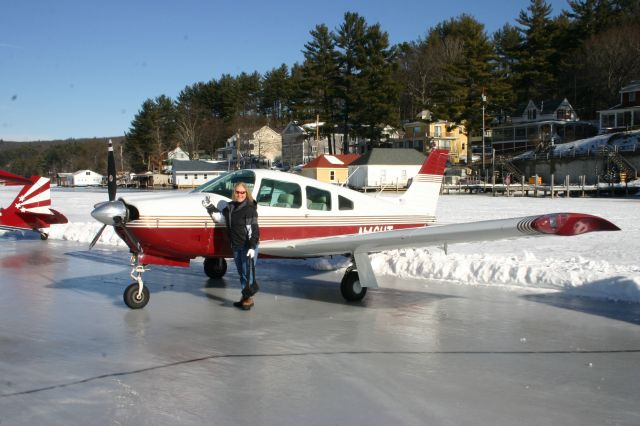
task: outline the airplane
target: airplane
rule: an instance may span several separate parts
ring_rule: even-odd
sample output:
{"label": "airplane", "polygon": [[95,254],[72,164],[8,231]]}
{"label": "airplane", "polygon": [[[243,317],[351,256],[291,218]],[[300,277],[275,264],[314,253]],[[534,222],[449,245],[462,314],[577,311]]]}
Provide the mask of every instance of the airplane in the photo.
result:
{"label": "airplane", "polygon": [[42,240],[46,240],[48,236],[48,230],[52,224],[64,224],[68,222],[67,218],[59,212],[51,208],[50,187],[49,179],[37,176],[26,178],[0,169],[0,182],[8,186],[14,185],[23,187],[9,207],[0,209],[0,229],[7,230],[33,231],[39,233]]}
{"label": "airplane", "polygon": [[396,198],[379,198],[344,187],[322,182],[299,175],[264,169],[237,170],[209,181],[191,192],[177,195],[153,195],[116,199],[115,166],[111,143],[108,151],[109,201],[96,204],[91,216],[103,224],[89,247],[94,246],[106,226],[111,226],[132,252],[130,276],[135,280],[124,291],[123,298],[126,305],[133,309],[143,308],[148,302],[150,294],[142,279],[147,265],[159,265],[188,267],[192,258],[204,257],[204,273],[214,279],[223,277],[227,269],[226,258],[232,257],[225,226],[214,222],[203,206],[207,199],[221,210],[230,201],[234,183],[244,182],[257,202],[260,228],[259,258],[307,258],[334,255],[348,256],[351,260],[340,285],[342,296],[348,301],[360,301],[369,288],[379,287],[368,254],[391,249],[432,246],[446,246],[451,243],[495,240],[515,237],[568,236],[589,232],[620,230],[617,226],[600,217],[578,213],[555,213],[524,217],[455,224],[435,225],[435,212],[448,154],[447,150],[433,149],[404,194]]}

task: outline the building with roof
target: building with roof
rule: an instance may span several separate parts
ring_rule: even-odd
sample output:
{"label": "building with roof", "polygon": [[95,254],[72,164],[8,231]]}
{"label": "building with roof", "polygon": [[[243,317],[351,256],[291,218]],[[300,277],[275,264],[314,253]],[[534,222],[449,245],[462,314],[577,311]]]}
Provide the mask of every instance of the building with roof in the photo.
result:
{"label": "building with roof", "polygon": [[634,80],[628,85],[623,87],[620,91],[620,103],[606,110],[598,111],[599,117],[599,129],[600,133],[608,133],[636,129],[640,128],[640,80]]}
{"label": "building with roof", "polygon": [[580,121],[574,109],[566,98],[562,100],[543,101],[538,104],[531,100],[527,103],[520,106],[513,115],[502,116],[502,124],[492,127],[492,147],[496,153],[510,153],[526,151],[585,138],[597,135],[597,128],[589,122]]}
{"label": "building with roof", "polygon": [[71,176],[71,181],[69,186],[100,186],[104,180],[102,175],[90,170],[80,170],[75,172]]}
{"label": "building with roof", "polygon": [[320,181],[329,183],[342,184],[347,182],[348,174],[348,165],[359,158],[360,154],[329,155],[325,154],[314,159],[308,163],[301,169],[301,175],[315,179]]}
{"label": "building with roof", "polygon": [[432,115],[427,109],[416,116],[419,120],[404,124],[404,137],[392,143],[394,148],[413,148],[425,154],[429,152],[432,148],[445,149],[449,151],[450,161],[454,164],[466,161],[469,146],[467,137],[464,126],[460,125],[444,120],[432,120]]}
{"label": "building with roof", "polygon": [[411,180],[419,171],[426,158],[424,154],[413,149],[373,148],[373,149],[352,162],[348,167],[348,184],[351,188],[362,190],[377,189],[406,188]]}
{"label": "building with roof", "polygon": [[268,165],[281,157],[282,153],[282,136],[268,125],[247,129],[241,129],[229,138],[227,140],[224,148],[219,148],[216,152],[217,159],[228,161],[237,165],[239,155],[241,166],[244,166],[244,160],[253,159],[258,159]]}
{"label": "building with roof", "polygon": [[174,159],[172,171],[172,183],[175,188],[194,188],[228,171],[228,162],[211,162],[196,160],[183,161]]}

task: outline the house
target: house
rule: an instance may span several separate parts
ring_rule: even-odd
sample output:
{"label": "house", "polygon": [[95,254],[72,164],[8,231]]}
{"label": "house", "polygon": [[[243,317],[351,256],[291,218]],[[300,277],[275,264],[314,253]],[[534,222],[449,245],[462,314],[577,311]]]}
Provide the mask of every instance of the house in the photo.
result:
{"label": "house", "polygon": [[[319,128],[325,123],[319,122],[312,122],[304,124],[300,124],[296,121],[291,121],[282,132],[282,162],[293,166],[307,163],[320,155],[329,153],[329,138],[325,136],[320,136]],[[344,134],[340,133],[334,133],[332,135],[336,153],[342,153]]]}
{"label": "house", "polygon": [[173,162],[172,179],[174,188],[194,188],[228,171],[228,162],[209,162],[197,160],[183,161],[177,160]]}
{"label": "house", "polygon": [[97,173],[90,170],[81,170],[77,171],[71,175],[71,186],[100,186],[103,180],[103,176]]}
{"label": "house", "polygon": [[307,163],[302,169],[301,174],[307,177],[313,178],[320,181],[329,183],[342,184],[347,182],[348,174],[348,166],[361,156],[357,154],[332,155],[323,154]]}
{"label": "house", "polygon": [[640,80],[635,80],[620,90],[620,103],[606,110],[598,111],[599,117],[599,129],[600,133],[608,133],[626,130],[630,130],[640,128]]}
{"label": "house", "polygon": [[259,159],[268,165],[282,156],[282,136],[276,131],[269,126],[265,125],[254,129],[243,129],[238,131],[227,140],[224,148],[220,148],[216,151],[217,159],[221,161],[238,162],[237,153],[240,152],[240,158],[252,158]]}
{"label": "house", "polygon": [[531,100],[520,106],[512,116],[508,115],[500,118],[501,124],[492,127],[492,147],[496,153],[505,153],[532,150],[594,136],[597,132],[596,126],[584,121],[580,121],[575,111],[566,98],[560,101],[543,101],[538,104]]}
{"label": "house", "polygon": [[426,110],[418,114],[418,120],[404,125],[404,135],[403,139],[396,140],[393,144],[394,148],[413,148],[425,154],[429,152],[433,148],[445,149],[449,150],[450,156],[450,160],[454,165],[467,160],[468,140],[464,126],[455,124],[445,120],[433,120],[430,112]]}
{"label": "house", "polygon": [[348,167],[348,183],[350,187],[361,190],[374,189],[406,188],[410,180],[417,174],[426,158],[425,155],[412,149],[378,148],[374,148],[351,163]]}

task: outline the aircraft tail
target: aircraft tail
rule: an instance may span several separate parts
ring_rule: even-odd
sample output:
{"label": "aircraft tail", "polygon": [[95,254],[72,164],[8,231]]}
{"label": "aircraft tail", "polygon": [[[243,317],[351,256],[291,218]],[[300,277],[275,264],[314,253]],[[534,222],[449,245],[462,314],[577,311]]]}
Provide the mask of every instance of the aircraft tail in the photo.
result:
{"label": "aircraft tail", "polygon": [[25,185],[18,194],[12,203],[10,209],[15,209],[17,213],[30,214],[36,214],[51,215],[52,213],[50,209],[51,203],[50,183],[49,179],[43,177],[33,176],[29,179],[32,183],[29,185]]}
{"label": "aircraft tail", "polygon": [[405,193],[400,199],[400,203],[406,205],[413,210],[418,210],[435,218],[435,214],[443,178],[445,168],[448,157],[448,150],[437,149],[433,149],[425,161],[418,173],[413,179],[411,184]]}

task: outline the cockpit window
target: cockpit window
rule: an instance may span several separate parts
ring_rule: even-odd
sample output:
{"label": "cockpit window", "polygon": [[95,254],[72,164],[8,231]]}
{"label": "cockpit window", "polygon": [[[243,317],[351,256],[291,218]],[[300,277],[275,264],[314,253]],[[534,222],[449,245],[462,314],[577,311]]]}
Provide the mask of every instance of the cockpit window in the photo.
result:
{"label": "cockpit window", "polygon": [[232,199],[232,191],[236,183],[241,182],[245,183],[249,191],[253,192],[253,188],[255,183],[255,173],[249,170],[239,170],[228,174],[220,176],[202,185],[194,190],[193,192],[213,193]]}
{"label": "cockpit window", "polygon": [[259,205],[288,208],[300,208],[302,199],[300,185],[293,183],[270,179],[262,179],[261,187],[256,198]]}

